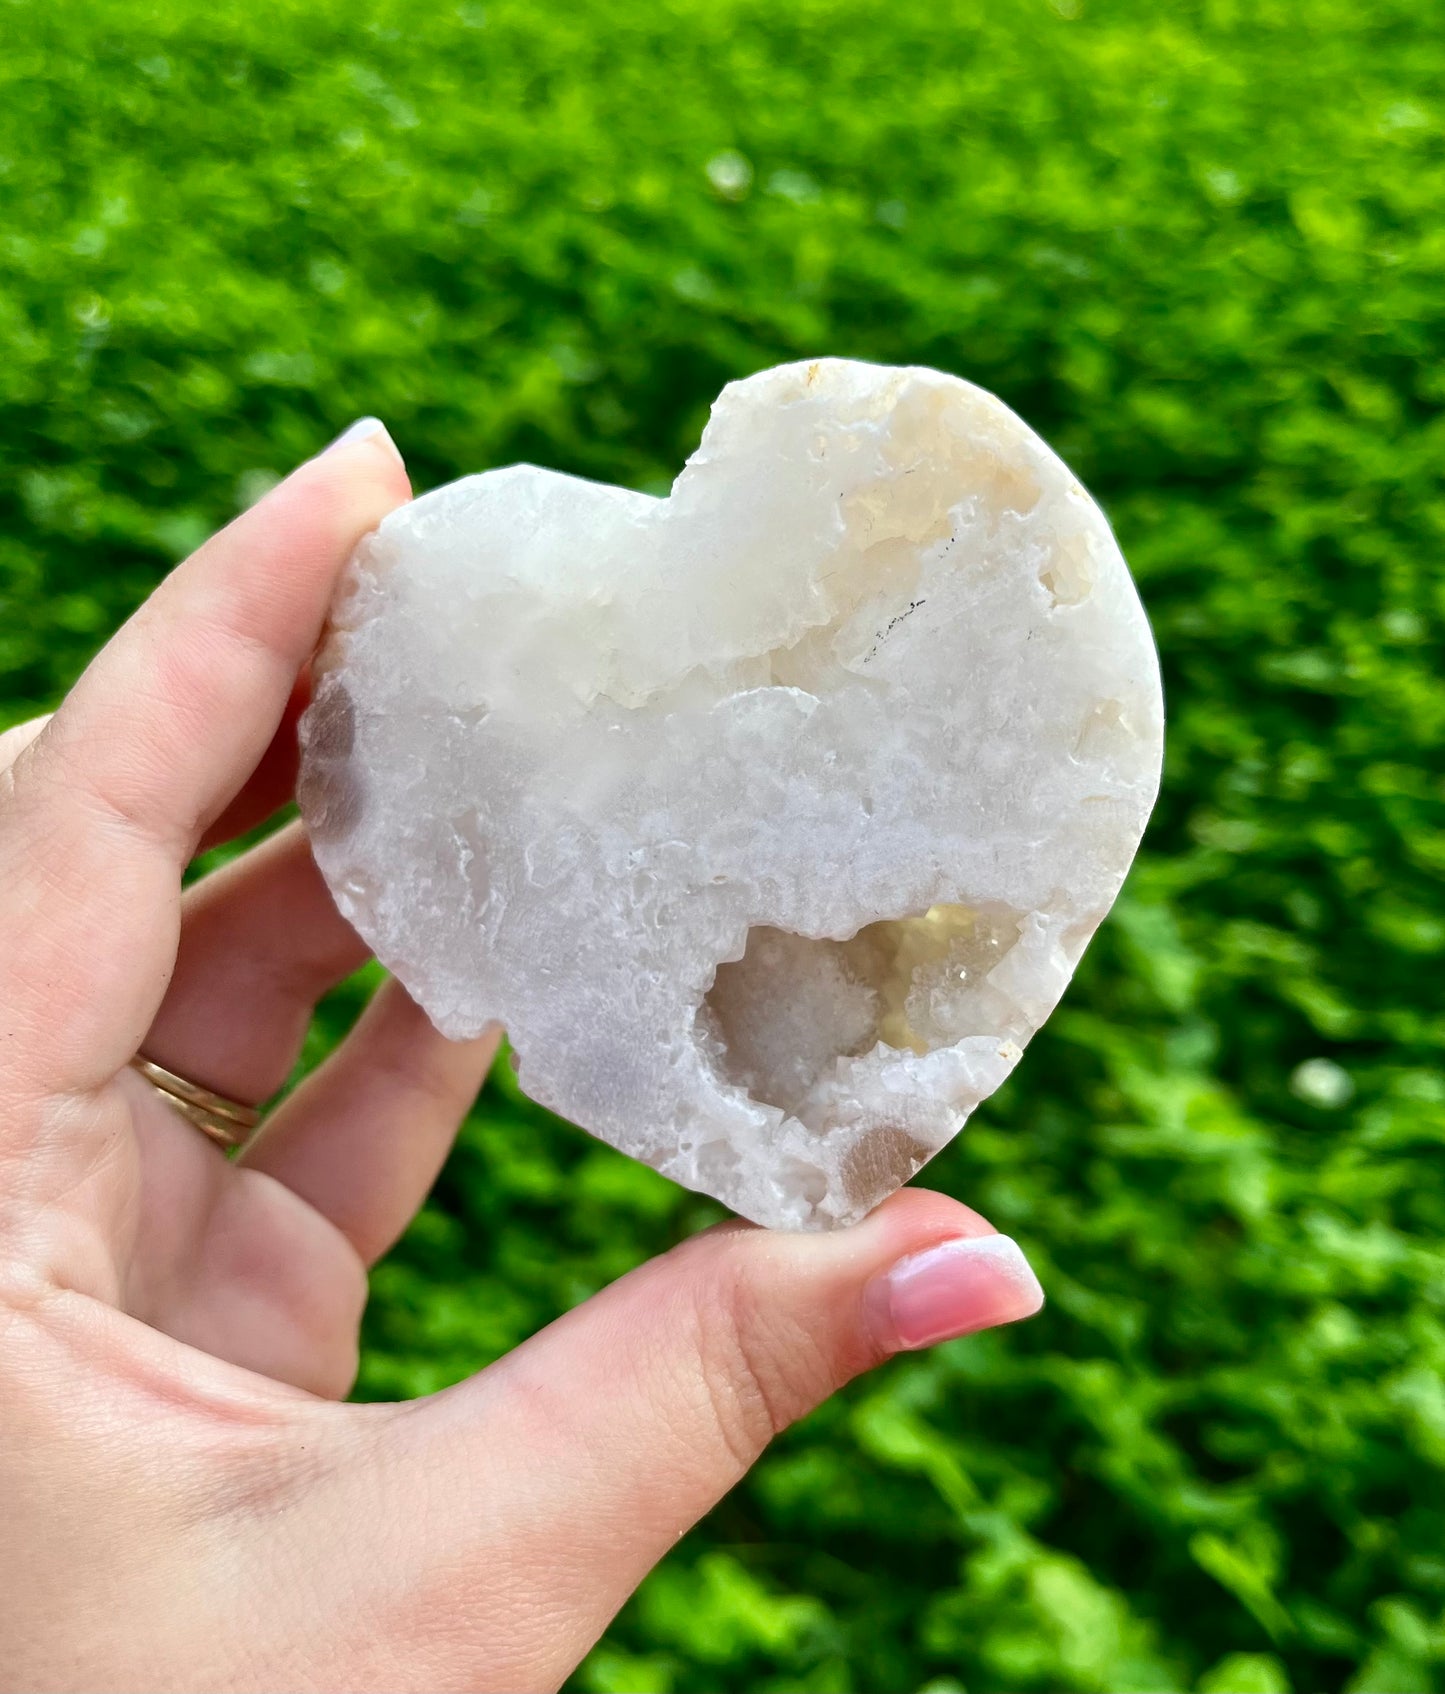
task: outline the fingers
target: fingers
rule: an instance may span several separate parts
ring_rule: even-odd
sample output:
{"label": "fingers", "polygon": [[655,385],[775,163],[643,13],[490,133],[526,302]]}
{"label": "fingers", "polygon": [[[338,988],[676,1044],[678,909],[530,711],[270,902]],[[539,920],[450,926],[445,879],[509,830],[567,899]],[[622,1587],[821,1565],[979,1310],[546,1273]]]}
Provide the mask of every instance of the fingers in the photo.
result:
{"label": "fingers", "polygon": [[123,1309],[153,1327],[210,1355],[326,1396],[344,1396],[355,1374],[358,1326],[367,1290],[363,1264],[332,1226],[299,1197],[263,1175],[240,1169],[166,1107],[133,1072],[123,1072],[118,1082],[132,1104],[141,1178],[131,1202],[139,1211],[129,1227],[134,1249],[126,1254],[118,1292]]}
{"label": "fingers", "polygon": [[0,930],[19,939],[0,966],[0,996],[9,1008],[3,1056],[51,1093],[92,1087],[114,1072],[138,1046],[159,1005],[175,951],[180,872],[206,826],[220,814],[270,745],[300,670],[316,644],[337,577],[357,541],[409,493],[401,461],[383,431],[340,445],[302,468],[177,568],[98,656],[52,719],[0,781]]}
{"label": "fingers", "polygon": [[196,884],[184,895],[178,953],[170,984],[142,1048],[147,1058],[242,1103],[261,1102],[282,1087],[299,1055],[315,1004],[319,997],[366,961],[369,950],[337,910],[312,857],[302,824],[298,821]]}
{"label": "fingers", "polygon": [[403,466],[383,429],[312,460],[178,567],[98,656],[59,709],[48,730],[49,754],[77,790],[77,801],[183,866],[202,830],[242,786],[270,742],[299,672],[316,645],[337,574],[357,541],[409,493]]}
{"label": "fingers", "polygon": [[513,1643],[519,1664],[488,1668],[498,1688],[539,1683],[537,1651],[559,1683],[654,1562],[746,1472],[771,1438],[857,1374],[895,1352],[1029,1316],[1042,1305],[1042,1291],[1018,1248],[967,1207],[926,1191],[904,1191],[855,1228],[828,1234],[791,1236],[735,1225],[708,1232],[616,1283],[466,1385],[399,1410],[390,1434],[404,1445],[397,1476],[451,1585],[450,1616],[467,1614],[466,1581],[489,1581],[488,1541],[494,1524],[510,1524],[516,1562],[524,1573]]}
{"label": "fingers", "polygon": [[442,1038],[396,980],[387,981],[346,1040],[266,1122],[241,1157],[244,1166],[270,1174],[306,1200],[340,1229],[368,1264],[380,1257],[400,1234],[425,1199],[494,1057],[500,1034],[494,1031],[467,1043]]}
{"label": "fingers", "polygon": [[311,697],[309,667],[296,681],[271,741],[244,785],[204,833],[198,845],[200,851],[232,839],[263,822],[294,796],[300,760],[298,722]]}

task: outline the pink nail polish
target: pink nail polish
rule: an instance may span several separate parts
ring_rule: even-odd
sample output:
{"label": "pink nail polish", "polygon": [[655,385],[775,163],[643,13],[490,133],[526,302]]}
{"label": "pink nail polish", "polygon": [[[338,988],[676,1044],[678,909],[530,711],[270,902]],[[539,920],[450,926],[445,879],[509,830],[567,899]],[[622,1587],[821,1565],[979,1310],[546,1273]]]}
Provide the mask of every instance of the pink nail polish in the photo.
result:
{"label": "pink nail polish", "polygon": [[1017,1243],[1005,1235],[953,1239],[899,1261],[867,1290],[866,1303],[879,1338],[890,1351],[915,1349],[1031,1316],[1040,1310],[1045,1300],[1042,1288]]}

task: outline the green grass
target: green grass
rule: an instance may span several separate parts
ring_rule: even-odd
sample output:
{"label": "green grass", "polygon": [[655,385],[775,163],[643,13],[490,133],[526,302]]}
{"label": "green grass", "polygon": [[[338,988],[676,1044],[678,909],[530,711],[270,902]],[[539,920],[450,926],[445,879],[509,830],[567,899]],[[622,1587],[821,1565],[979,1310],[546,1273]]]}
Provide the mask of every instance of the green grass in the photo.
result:
{"label": "green grass", "polygon": [[[1445,610],[1445,10],[1437,0],[1189,0],[1164,8],[1141,0],[591,0],[588,4],[101,0],[0,0],[0,710],[6,720],[43,708],[173,559],[360,412],[384,415],[423,485],[519,457],[649,489],[666,486],[723,380],[783,359],[826,353],[936,364],[994,388],[1051,440],[1107,506],[1156,624],[1172,717],[1164,794],[1136,875],[1056,1019],[928,1180],[966,1197],[1025,1243],[1051,1294],[1038,1321],[891,1365],[809,1419],[653,1576],[576,1679],[585,1690],[1425,1690],[1445,1686],[1445,1010],[1442,614]],[[455,1379],[709,1214],[705,1205],[527,1106],[500,1076],[486,1093],[432,1204],[376,1280],[361,1392],[409,1395]],[[336,1037],[359,989],[329,1005],[315,1050]]]}

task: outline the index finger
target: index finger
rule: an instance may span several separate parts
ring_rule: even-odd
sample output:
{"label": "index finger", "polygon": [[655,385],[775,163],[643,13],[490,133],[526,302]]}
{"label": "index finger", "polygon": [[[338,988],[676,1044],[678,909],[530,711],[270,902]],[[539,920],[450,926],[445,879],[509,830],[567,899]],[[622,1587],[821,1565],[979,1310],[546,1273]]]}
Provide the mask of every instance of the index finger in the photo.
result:
{"label": "index finger", "polygon": [[94,1087],[131,1058],[159,1003],[175,956],[181,874],[201,835],[245,781],[270,744],[299,673],[317,643],[338,576],[357,542],[410,493],[403,462],[379,422],[305,465],[176,568],[94,660],[60,708],[0,780],[0,927],[9,942],[0,972],[0,993],[9,1014],[0,1027],[0,1055],[9,1074],[26,1076],[47,1094]]}

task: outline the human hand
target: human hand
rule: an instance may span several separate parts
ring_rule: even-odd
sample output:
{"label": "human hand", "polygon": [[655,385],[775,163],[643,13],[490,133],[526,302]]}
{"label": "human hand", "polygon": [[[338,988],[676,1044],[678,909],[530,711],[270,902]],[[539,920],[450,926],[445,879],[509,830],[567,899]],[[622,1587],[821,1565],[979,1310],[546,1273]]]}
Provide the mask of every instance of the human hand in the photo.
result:
{"label": "human hand", "polygon": [[289,1075],[317,997],[364,960],[365,948],[335,911],[295,825],[181,894],[182,873],[201,842],[246,828],[285,799],[294,694],[351,547],[410,492],[401,459],[380,427],[347,434],[181,564],[95,660],[52,719],[0,736],[0,1683],[21,1689],[539,1689],[559,1684],[656,1560],[751,1466],[773,1434],[889,1353],[1029,1315],[1042,1297],[1020,1253],[974,1212],[937,1194],[908,1190],[844,1233],[785,1237],[734,1223],[708,1231],[626,1277],[463,1385],[406,1405],[341,1405],[353,1377],[368,1265],[387,1249],[423,1199],[493,1055],[495,1038],[457,1045],[439,1037],[395,982],[384,986],[352,1034],[231,1161],[129,1065],[136,1052],[241,1102],[266,1099]]}

